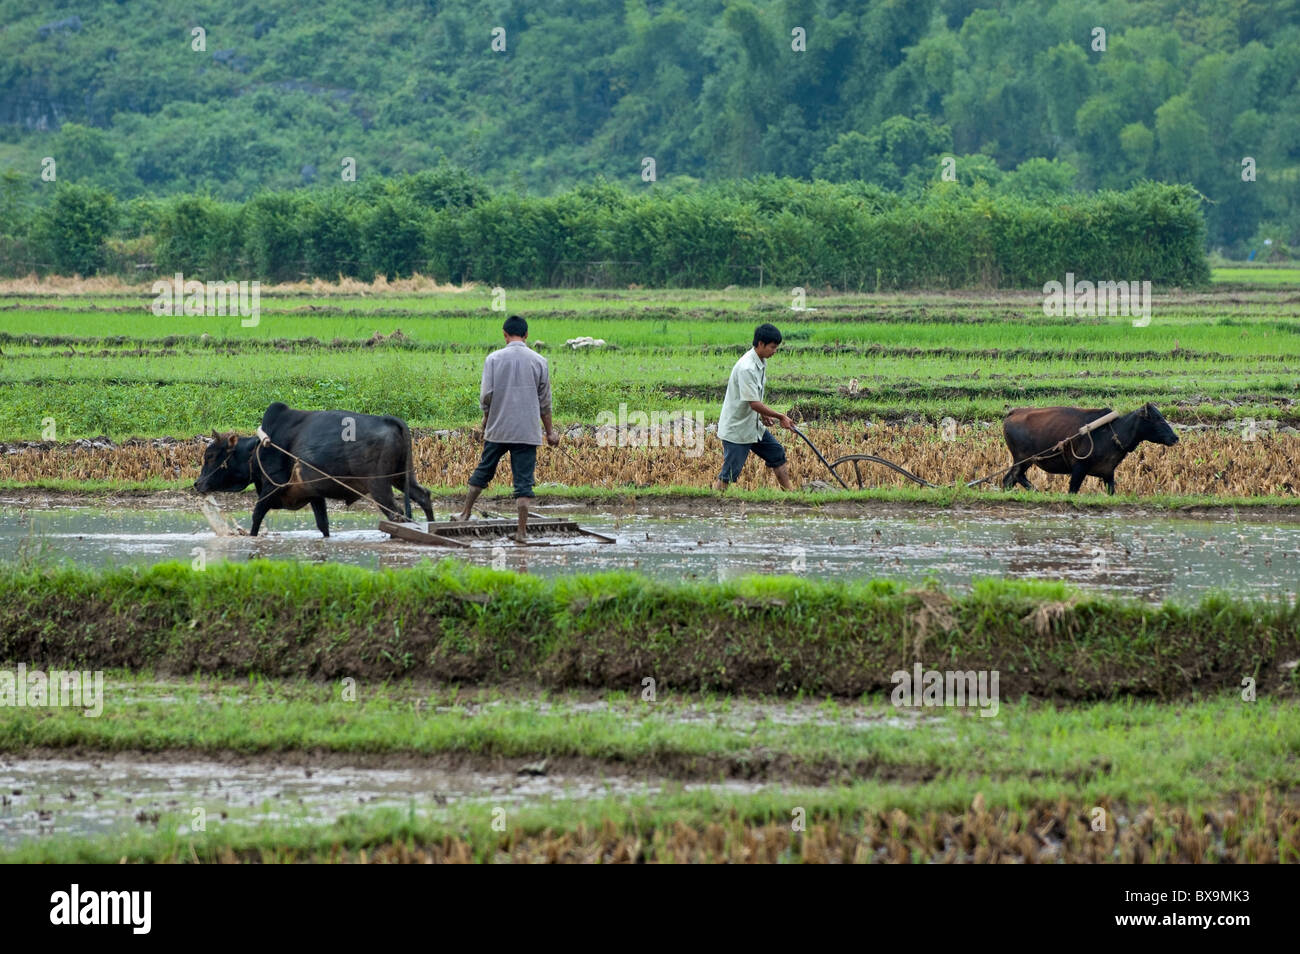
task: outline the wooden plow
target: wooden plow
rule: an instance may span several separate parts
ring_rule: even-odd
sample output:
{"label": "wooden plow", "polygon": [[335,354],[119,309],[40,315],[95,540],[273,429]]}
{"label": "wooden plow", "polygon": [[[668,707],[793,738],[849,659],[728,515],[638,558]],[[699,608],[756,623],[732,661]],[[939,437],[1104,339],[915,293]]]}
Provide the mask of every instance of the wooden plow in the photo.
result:
{"label": "wooden plow", "polygon": [[842,465],[852,463],[858,489],[864,489],[864,480],[861,464],[866,463],[881,464],[897,472],[921,486],[932,487],[938,486],[925,480],[896,464],[885,459],[873,455],[859,454],[841,456],[826,465],[833,475],[840,481],[841,485],[847,487],[837,470]]}
{"label": "wooden plow", "polygon": [[865,462],[879,463],[888,467],[921,485],[931,487],[937,486],[915,475],[898,465],[877,456],[862,454],[843,456],[832,462],[828,461],[806,435],[796,427],[790,428],[802,439],[845,490],[851,489],[837,470],[842,464],[853,462],[858,488],[862,489],[864,485],[860,463]]}
{"label": "wooden plow", "polygon": [[[451,522],[401,522],[382,520],[378,528],[395,538],[417,543],[458,548],[469,548],[478,545],[499,545],[503,538],[513,538],[518,526],[517,519],[494,518]],[[535,536],[552,537],[590,538],[600,543],[615,543],[615,539],[584,529],[568,518],[530,517],[527,526],[528,546],[550,546],[550,541],[530,539]]]}

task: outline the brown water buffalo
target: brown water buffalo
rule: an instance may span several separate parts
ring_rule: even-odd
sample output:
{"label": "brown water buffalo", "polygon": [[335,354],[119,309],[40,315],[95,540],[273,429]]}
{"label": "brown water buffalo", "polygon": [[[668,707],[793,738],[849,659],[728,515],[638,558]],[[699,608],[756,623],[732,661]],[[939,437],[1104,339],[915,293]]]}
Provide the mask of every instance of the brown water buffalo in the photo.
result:
{"label": "brown water buffalo", "polygon": [[205,452],[201,472],[193,488],[200,492],[241,492],[252,482],[259,496],[252,513],[251,535],[256,536],[269,509],[297,510],[310,503],[320,532],[329,537],[325,499],[341,499],[350,505],[365,494],[377,501],[388,519],[400,519],[392,488],[403,490],[405,519],[410,520],[412,499],[419,504],[430,521],[434,519],[429,492],[415,481],[410,431],[402,418],[339,411],[299,411],[275,401],[265,411],[260,427],[273,443],[301,460],[296,460],[272,446],[261,446],[258,436],[214,435]]}
{"label": "brown water buffalo", "polygon": [[1074,440],[1057,453],[1014,466],[1002,480],[1003,490],[1019,484],[1027,489],[1034,490],[1024,474],[1029,467],[1036,466],[1049,473],[1070,475],[1069,493],[1076,493],[1087,475],[1103,479],[1109,494],[1115,493],[1114,470],[1143,440],[1170,446],[1178,443],[1178,438],[1154,404],[1147,403],[1142,408],[1122,416],[1084,436],[1078,436],[1078,429],[1110,413],[1110,409],[1088,409],[1061,407],[1012,409],[1004,419],[1004,437],[1014,461],[1023,461],[1035,454],[1049,449],[1062,440],[1074,436]]}

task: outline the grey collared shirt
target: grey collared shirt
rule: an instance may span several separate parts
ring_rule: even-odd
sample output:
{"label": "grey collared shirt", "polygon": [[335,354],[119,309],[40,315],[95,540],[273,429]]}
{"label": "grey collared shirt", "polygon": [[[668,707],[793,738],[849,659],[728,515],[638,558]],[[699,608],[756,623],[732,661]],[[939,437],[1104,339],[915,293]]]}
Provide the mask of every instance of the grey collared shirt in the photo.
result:
{"label": "grey collared shirt", "polygon": [[745,444],[755,443],[761,439],[765,429],[762,419],[750,405],[750,401],[763,401],[765,389],[765,363],[752,347],[736,363],[731,372],[720,416],[717,432],[719,438],[732,443]]}
{"label": "grey collared shirt", "polygon": [[541,415],[551,411],[551,393],[547,361],[520,341],[514,341],[489,355],[485,361],[480,392],[480,405],[487,418],[484,439],[496,443],[520,443],[540,446],[543,442],[540,421]]}

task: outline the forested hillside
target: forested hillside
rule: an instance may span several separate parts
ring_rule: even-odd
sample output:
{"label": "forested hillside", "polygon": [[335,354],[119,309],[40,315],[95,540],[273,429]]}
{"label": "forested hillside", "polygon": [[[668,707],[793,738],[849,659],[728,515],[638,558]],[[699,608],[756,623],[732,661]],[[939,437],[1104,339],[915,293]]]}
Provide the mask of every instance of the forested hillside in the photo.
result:
{"label": "forested hillside", "polygon": [[[472,0],[302,4],[285,0],[0,2],[0,229],[50,200],[55,187],[40,176],[44,156],[57,160],[57,182],[102,186],[118,197],[206,192],[218,199],[246,199],[261,191],[339,184],[345,159],[354,159],[357,179],[425,170],[445,158],[494,187],[547,195],[600,177],[641,190],[644,158],[654,158],[655,188],[682,190],[707,181],[762,174],[868,183],[912,194],[939,180],[945,155],[959,183],[989,182],[1031,199],[1075,189],[1125,188],[1146,178],[1191,184],[1207,198],[1208,245],[1240,256],[1271,236],[1274,250],[1300,237],[1300,0],[1146,0],[1139,2],[944,0],[734,0]],[[1242,181],[1246,158],[1253,160],[1257,181]]]}

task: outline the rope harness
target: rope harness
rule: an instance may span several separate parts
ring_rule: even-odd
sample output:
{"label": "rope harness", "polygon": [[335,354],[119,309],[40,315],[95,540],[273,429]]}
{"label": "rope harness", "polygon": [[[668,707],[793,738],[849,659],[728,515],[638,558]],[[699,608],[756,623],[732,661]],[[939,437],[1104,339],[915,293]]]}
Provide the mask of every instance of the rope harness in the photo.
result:
{"label": "rope harness", "polygon": [[[1089,437],[1090,444],[1088,452],[1082,456],[1078,455],[1074,452],[1074,441],[1076,437],[1070,437],[1068,447],[1072,456],[1076,460],[1084,460],[1091,456],[1095,448],[1091,431],[1086,435]],[[1113,441],[1121,451],[1126,450],[1115,432],[1112,424],[1108,424],[1108,430]]]}
{"label": "rope harness", "polygon": [[[1077,460],[1083,460],[1092,454],[1094,447],[1092,432],[1103,425],[1108,426],[1113,441],[1123,451],[1123,445],[1114,430],[1112,422],[1119,417],[1118,412],[1113,411],[1078,429],[1078,433],[1062,440],[1050,448],[1015,462],[1011,465],[977,480],[966,483],[966,487],[971,487],[1005,475],[1022,465],[1060,453],[1064,447],[1068,447],[1071,455]],[[1078,437],[1089,436],[1090,444],[1089,452],[1081,457],[1075,453],[1073,443]]]}

